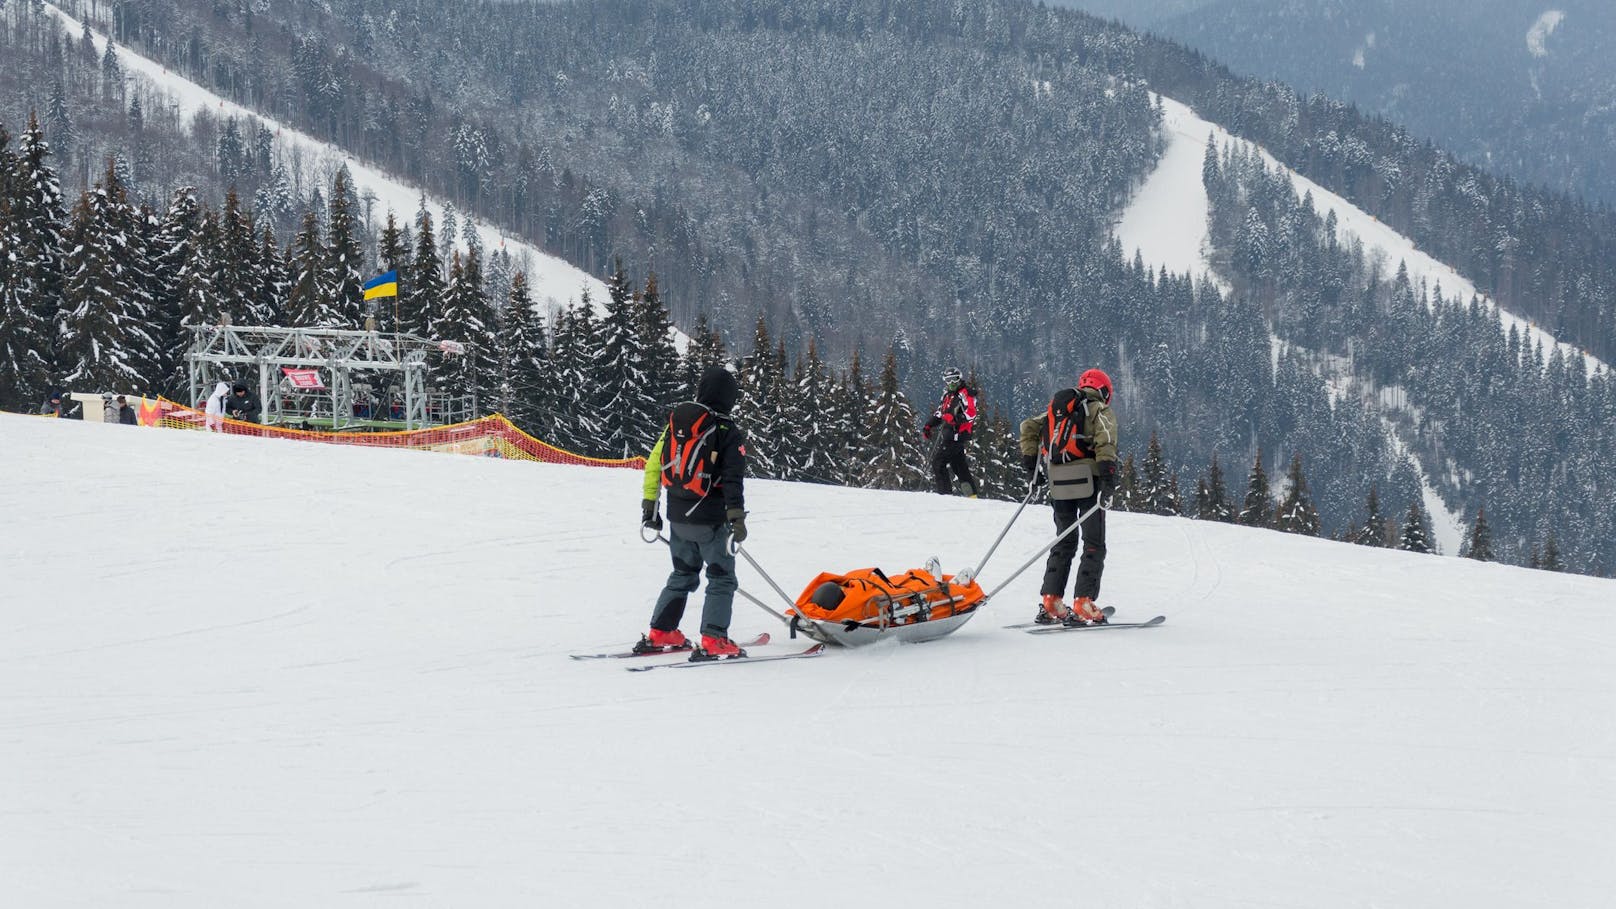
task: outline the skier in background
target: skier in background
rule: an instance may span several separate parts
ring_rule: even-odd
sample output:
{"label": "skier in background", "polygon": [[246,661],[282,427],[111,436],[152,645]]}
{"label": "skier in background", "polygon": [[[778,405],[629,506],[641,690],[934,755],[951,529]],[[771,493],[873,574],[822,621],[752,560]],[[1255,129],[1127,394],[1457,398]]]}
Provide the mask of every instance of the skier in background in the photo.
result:
{"label": "skier in background", "polygon": [[1041,589],[1041,604],[1034,620],[1040,624],[1104,624],[1107,618],[1097,605],[1106,554],[1105,533],[1105,507],[1115,490],[1117,473],[1117,422],[1110,408],[1113,386],[1109,376],[1097,368],[1082,373],[1076,388],[1065,388],[1055,393],[1045,413],[1025,420],[1020,424],[1020,447],[1030,484],[1046,477],[1057,532],[1066,532],[1083,512],[1092,511],[1079,528],[1084,549],[1074,588],[1074,601],[1069,609],[1062,599],[1078,544],[1077,532],[1066,537],[1050,550]]}
{"label": "skier in background", "polygon": [[118,418],[117,422],[122,425],[138,425],[138,417],[134,408],[128,404],[125,396],[120,395],[115,399],[118,406]]}
{"label": "skier in background", "polygon": [[949,475],[969,485],[971,498],[977,498],[980,490],[971,473],[965,449],[972,435],[977,414],[977,397],[973,389],[963,383],[961,372],[956,367],[948,367],[943,373],[945,392],[939,405],[923,428],[923,437],[929,441],[940,427],[939,439],[933,454],[932,463],[935,492],[946,495],[953,493],[953,483]]}
{"label": "skier in background", "polygon": [[647,461],[643,486],[642,527],[660,531],[664,525],[657,511],[661,487],[667,487],[670,554],[674,568],[654,607],[649,631],[634,648],[639,653],[686,651],[692,645],[679,629],[689,595],[697,589],[704,564],[707,580],[701,626],[701,643],[691,660],[743,658],[747,654],[728,637],[737,582],[731,537],[737,545],[747,539],[743,485],[746,465],[745,435],[729,414],[740,394],[736,376],[724,365],[709,366],[699,382],[695,401],[676,405]]}

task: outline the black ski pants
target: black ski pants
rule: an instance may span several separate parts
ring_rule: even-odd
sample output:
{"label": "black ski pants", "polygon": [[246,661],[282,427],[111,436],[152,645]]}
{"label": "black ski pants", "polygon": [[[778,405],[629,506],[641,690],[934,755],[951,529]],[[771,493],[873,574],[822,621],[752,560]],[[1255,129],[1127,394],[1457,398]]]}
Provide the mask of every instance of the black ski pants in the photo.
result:
{"label": "black ski pants", "polygon": [[680,626],[689,595],[698,589],[702,570],[705,563],[707,581],[700,634],[727,638],[738,583],[735,574],[736,557],[729,550],[730,532],[728,526],[692,524],[669,521],[669,544],[673,569],[653,611],[651,627],[668,632]]}
{"label": "black ski pants", "polygon": [[[1098,599],[1106,554],[1105,535],[1105,509],[1097,509],[1083,521],[1080,529],[1065,537],[1050,551],[1040,594],[1063,596],[1080,537],[1083,549],[1073,596]],[[1052,501],[1056,531],[1063,532],[1075,522],[1080,514],[1093,506],[1098,497]]]}
{"label": "black ski pants", "polygon": [[949,475],[968,484],[973,495],[979,495],[979,488],[970,471],[970,467],[966,455],[964,441],[953,441],[943,440],[933,453],[932,464],[935,491],[943,495],[953,494],[953,482]]}

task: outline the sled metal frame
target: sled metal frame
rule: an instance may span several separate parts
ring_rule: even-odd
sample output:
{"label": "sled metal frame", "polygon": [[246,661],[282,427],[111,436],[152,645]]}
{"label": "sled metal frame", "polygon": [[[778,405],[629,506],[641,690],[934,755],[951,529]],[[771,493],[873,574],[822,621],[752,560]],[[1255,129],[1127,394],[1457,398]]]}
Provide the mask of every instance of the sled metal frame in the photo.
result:
{"label": "sled metal frame", "polygon": [[[458,422],[477,416],[477,395],[452,396],[429,387],[430,358],[433,354],[472,355],[471,345],[435,341],[409,334],[351,330],[236,326],[227,324],[192,327],[193,342],[186,355],[190,400],[200,409],[217,382],[244,383],[248,374],[256,375],[263,424],[313,426],[334,431],[412,430]],[[384,409],[382,416],[355,417],[355,374],[380,374],[391,381],[402,404],[400,420],[391,418],[395,392],[390,390],[374,396],[371,403]],[[309,389],[293,386],[280,368],[320,369],[326,388]]]}

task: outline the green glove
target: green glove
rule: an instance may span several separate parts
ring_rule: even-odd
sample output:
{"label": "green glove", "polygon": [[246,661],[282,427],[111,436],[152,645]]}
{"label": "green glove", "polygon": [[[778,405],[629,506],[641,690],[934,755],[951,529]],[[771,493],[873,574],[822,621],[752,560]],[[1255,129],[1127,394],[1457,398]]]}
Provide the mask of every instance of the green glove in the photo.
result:
{"label": "green glove", "polygon": [[735,508],[728,510],[726,514],[732,533],[734,542],[738,544],[744,542],[748,535],[745,519],[746,513],[743,509]]}

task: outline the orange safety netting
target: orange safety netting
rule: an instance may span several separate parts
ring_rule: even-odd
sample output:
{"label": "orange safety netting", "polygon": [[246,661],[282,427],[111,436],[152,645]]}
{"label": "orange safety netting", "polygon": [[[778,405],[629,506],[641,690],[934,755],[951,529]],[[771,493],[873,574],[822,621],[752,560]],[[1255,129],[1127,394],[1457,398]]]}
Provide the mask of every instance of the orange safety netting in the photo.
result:
{"label": "orange safety netting", "polygon": [[500,413],[461,423],[416,430],[375,432],[340,432],[301,430],[208,416],[203,412],[163,398],[141,400],[136,409],[141,425],[193,430],[210,430],[230,434],[355,446],[433,451],[536,462],[641,469],[645,467],[645,458],[603,459],[576,454],[543,442],[527,434]]}

